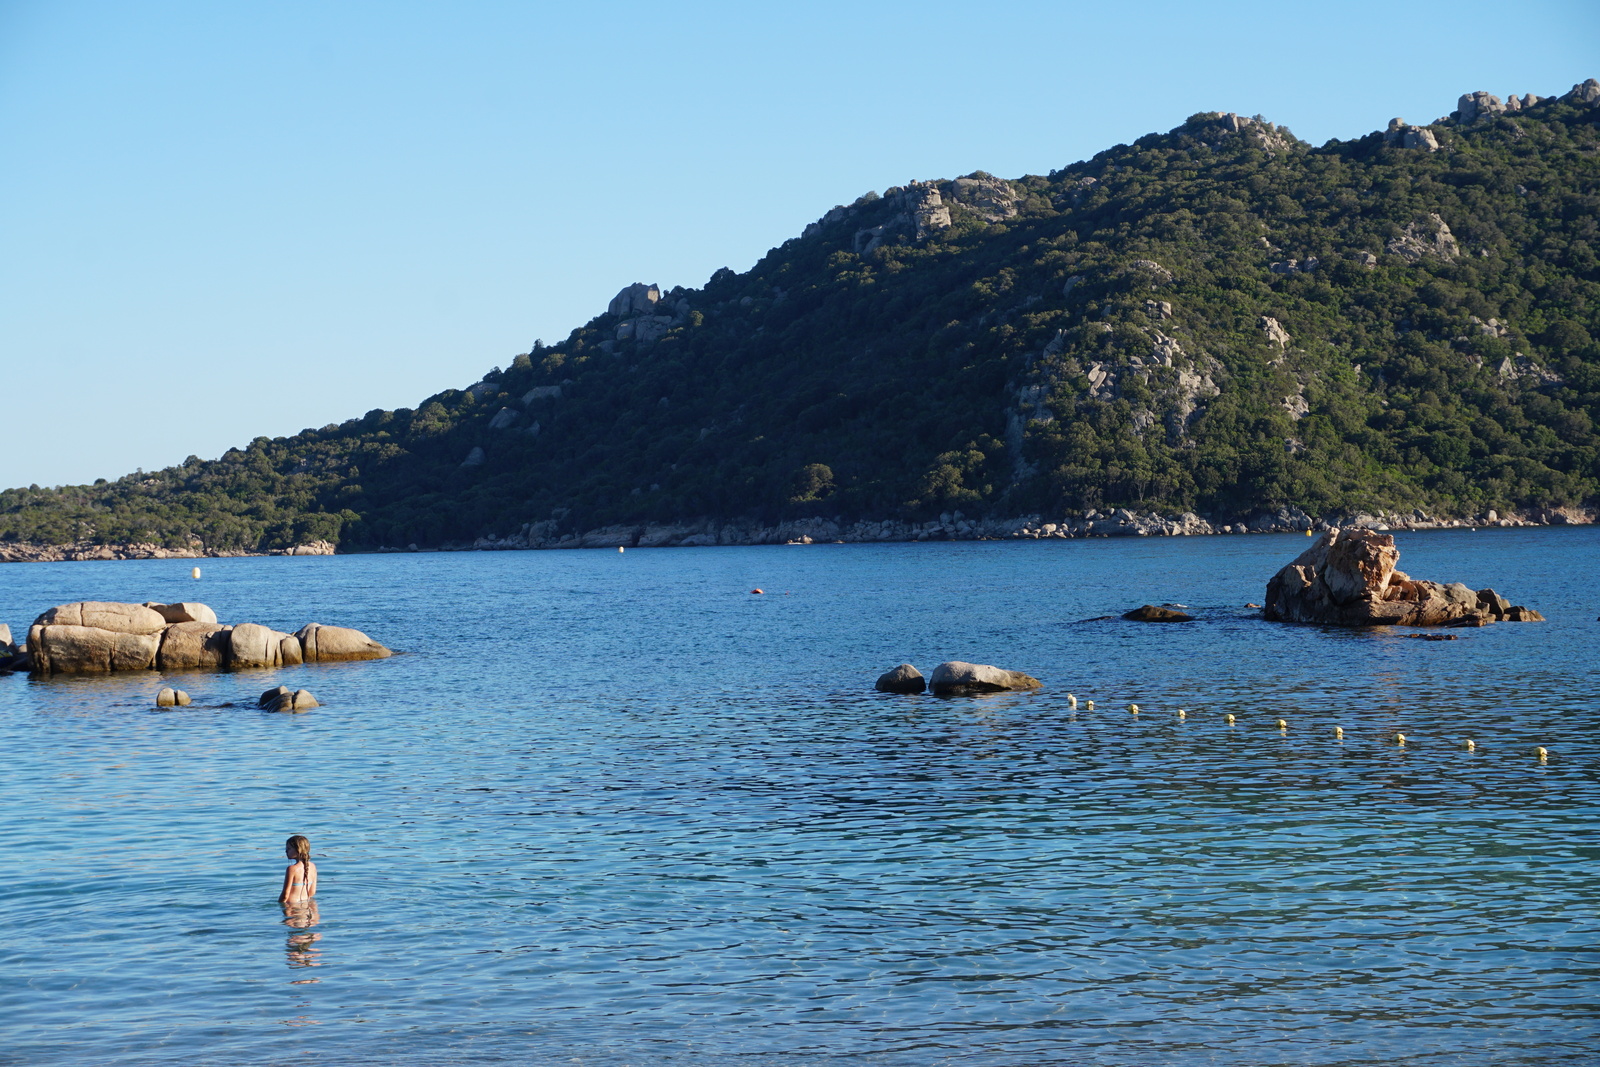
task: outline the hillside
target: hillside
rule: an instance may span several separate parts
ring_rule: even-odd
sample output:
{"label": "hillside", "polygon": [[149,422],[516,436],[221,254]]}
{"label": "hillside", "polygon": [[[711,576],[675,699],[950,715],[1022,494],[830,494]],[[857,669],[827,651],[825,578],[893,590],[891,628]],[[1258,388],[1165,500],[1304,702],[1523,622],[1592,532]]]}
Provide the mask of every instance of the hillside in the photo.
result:
{"label": "hillside", "polygon": [[1591,80],[1559,98],[1464,96],[1449,118],[1313,147],[1265,120],[1209,113],[1047,175],[1004,180],[985,174],[899,186],[832,210],[742,274],[720,270],[699,290],[631,286],[561,343],[535,348],[470,387],[282,439],[259,438],[220,457],[88,486],[0,492],[0,541],[152,543],[210,551],[267,550],[321,539],[351,548],[472,541],[485,535],[541,540],[618,523],[685,523],[706,518],[767,524],[810,517],[913,521],[960,509],[969,517],[1054,516],[1121,507],[1226,520],[1292,507],[1317,515],[1416,508],[1441,516],[1594,504],[1600,492],[1600,83]]}

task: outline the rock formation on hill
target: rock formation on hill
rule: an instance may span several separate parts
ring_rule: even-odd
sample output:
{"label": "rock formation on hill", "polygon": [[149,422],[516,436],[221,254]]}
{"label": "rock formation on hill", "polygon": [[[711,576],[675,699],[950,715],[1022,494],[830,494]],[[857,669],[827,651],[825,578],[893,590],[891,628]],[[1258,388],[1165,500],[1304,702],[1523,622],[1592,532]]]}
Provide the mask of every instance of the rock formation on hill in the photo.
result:
{"label": "rock formation on hill", "polygon": [[1395,568],[1400,554],[1391,535],[1364,529],[1331,530],[1269,581],[1263,615],[1266,620],[1357,627],[1385,625],[1435,626],[1442,625],[1482,625],[1497,621],[1542,621],[1544,616],[1528,608],[1512,605],[1490,589],[1474,591],[1464,584],[1415,580]]}
{"label": "rock formation on hill", "polygon": [[311,662],[327,662],[386,658],[392,651],[355,629],[309,624],[293,636],[251,622],[232,626],[218,624],[216,614],[203,603],[139,604],[108,602],[78,602],[54,607],[41,614],[30,627],[26,649],[30,670],[36,674],[105,672],[152,669],[164,670],[269,668]]}

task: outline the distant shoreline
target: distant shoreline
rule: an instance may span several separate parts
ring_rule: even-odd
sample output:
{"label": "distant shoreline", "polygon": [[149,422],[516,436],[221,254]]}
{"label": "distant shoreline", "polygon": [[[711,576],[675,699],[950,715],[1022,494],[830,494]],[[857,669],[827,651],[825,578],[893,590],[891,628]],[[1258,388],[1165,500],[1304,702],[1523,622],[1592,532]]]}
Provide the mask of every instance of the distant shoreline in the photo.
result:
{"label": "distant shoreline", "polygon": [[1215,524],[1189,512],[1176,518],[1121,509],[1103,513],[1095,511],[1048,521],[1036,515],[1002,520],[968,520],[959,511],[919,523],[892,520],[845,522],[835,519],[802,519],[769,526],[756,523],[712,520],[673,524],[645,523],[616,524],[581,532],[555,533],[549,523],[529,524],[507,537],[490,534],[472,541],[427,545],[385,546],[346,552],[325,541],[259,552],[165,547],[151,543],[68,543],[0,542],[0,563],[233,558],[261,556],[574,549],[726,547],[785,544],[852,543],[910,543],[934,541],[1039,540],[1165,536],[1213,536],[1314,531],[1348,527],[1393,531],[1527,527],[1594,524],[1600,517],[1594,508],[1565,507],[1503,512],[1491,511],[1463,518],[1436,518],[1420,512],[1343,515],[1319,520],[1296,510]]}

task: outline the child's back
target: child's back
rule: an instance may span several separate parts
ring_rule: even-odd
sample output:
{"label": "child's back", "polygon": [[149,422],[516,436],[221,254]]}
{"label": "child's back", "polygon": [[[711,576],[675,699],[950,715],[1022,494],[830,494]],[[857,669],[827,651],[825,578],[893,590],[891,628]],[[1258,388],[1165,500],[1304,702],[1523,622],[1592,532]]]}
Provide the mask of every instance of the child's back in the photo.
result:
{"label": "child's back", "polygon": [[279,899],[280,903],[302,903],[314,897],[317,885],[317,870],[309,855],[309,842],[304,836],[294,835],[287,840],[284,853],[291,861],[286,867],[283,885]]}

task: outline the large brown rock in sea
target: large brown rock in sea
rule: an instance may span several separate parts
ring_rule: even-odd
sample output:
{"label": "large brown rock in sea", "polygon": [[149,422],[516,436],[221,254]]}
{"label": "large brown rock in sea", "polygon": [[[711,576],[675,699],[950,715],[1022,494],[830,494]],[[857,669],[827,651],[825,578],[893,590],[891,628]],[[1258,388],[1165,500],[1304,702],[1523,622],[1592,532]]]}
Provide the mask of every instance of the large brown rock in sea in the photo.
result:
{"label": "large brown rock in sea", "polygon": [[1538,612],[1508,603],[1491,589],[1474,591],[1464,584],[1415,580],[1395,568],[1400,554],[1391,535],[1360,528],[1329,531],[1269,581],[1263,614],[1266,620],[1357,627],[1384,625],[1436,626],[1441,625],[1482,625],[1496,621],[1543,621]]}
{"label": "large brown rock in sea", "polygon": [[310,623],[295,634],[303,650],[304,661],[309,663],[366,660],[386,658],[393,654],[390,650],[357,629]]}
{"label": "large brown rock in sea", "polygon": [[303,660],[302,648],[294,635],[276,631],[258,624],[246,623],[233,627],[230,637],[229,667],[236,669],[267,668],[300,664]]}
{"label": "large brown rock in sea", "polygon": [[197,621],[170,624],[162,633],[156,664],[159,670],[220,669],[228,666],[233,627]]}
{"label": "large brown rock in sea", "polygon": [[927,685],[925,678],[913,664],[903,663],[879,676],[875,684],[876,691],[898,694],[920,694],[926,691]]}
{"label": "large brown rock in sea", "polygon": [[964,695],[1041,688],[1042,682],[1022,672],[960,661],[948,661],[935,668],[929,682],[931,691],[937,696]]}
{"label": "large brown rock in sea", "polygon": [[154,665],[160,642],[160,633],[131,633],[71,624],[35,625],[30,628],[28,642],[32,670],[37,673],[94,673],[148,669]]}

